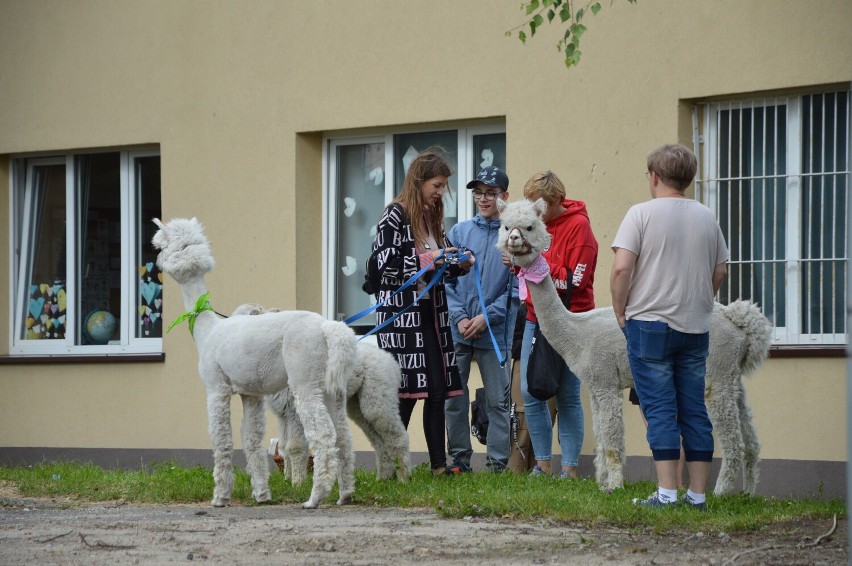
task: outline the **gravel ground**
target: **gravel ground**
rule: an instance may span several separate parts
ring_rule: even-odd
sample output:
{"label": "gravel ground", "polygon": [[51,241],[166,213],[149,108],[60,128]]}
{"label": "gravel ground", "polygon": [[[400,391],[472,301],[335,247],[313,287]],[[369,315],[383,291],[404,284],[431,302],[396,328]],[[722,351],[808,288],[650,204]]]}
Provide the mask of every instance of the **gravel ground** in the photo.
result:
{"label": "gravel ground", "polygon": [[671,533],[663,535],[607,528],[598,529],[546,521],[523,522],[470,518],[460,520],[442,519],[430,510],[325,505],[316,510],[302,510],[296,504],[240,506],[218,509],[203,505],[149,505],[115,502],[91,504],[57,499],[21,498],[12,488],[0,486],[0,565],[73,565],[154,564],[200,562],[207,564],[392,565],[400,564],[478,566],[485,564],[554,564],[577,563],[594,565],[737,564],[848,564],[847,520],[838,521],[835,529],[831,520],[776,524],[760,532],[705,535],[701,533]]}

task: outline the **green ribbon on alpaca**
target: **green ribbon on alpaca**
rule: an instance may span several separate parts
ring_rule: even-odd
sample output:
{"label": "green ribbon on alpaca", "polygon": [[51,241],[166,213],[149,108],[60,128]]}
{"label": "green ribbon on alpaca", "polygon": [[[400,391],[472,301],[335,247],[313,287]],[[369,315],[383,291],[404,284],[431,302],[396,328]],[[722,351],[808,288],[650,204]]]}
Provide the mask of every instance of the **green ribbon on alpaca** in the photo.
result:
{"label": "green ribbon on alpaca", "polygon": [[205,311],[215,312],[209,302],[210,293],[208,292],[200,296],[196,302],[194,310],[185,312],[172,322],[167,329],[168,333],[172,328],[186,320],[188,320],[188,324],[191,335],[194,337],[194,326],[196,318],[198,315]]}

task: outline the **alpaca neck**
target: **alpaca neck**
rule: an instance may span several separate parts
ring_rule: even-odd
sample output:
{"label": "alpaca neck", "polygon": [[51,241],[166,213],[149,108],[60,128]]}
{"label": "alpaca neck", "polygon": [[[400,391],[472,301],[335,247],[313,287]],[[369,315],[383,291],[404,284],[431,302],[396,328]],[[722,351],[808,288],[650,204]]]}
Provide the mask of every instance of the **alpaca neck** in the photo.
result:
{"label": "alpaca neck", "polygon": [[[183,297],[184,307],[187,312],[195,310],[198,299],[207,291],[203,275],[192,278],[180,286]],[[200,348],[207,331],[217,320],[216,314],[208,310],[197,314],[194,326],[193,337]]]}
{"label": "alpaca neck", "polygon": [[547,276],[540,282],[527,281],[527,286],[535,308],[535,314],[539,325],[545,336],[565,336],[564,343],[551,343],[554,348],[564,358],[570,367],[576,365],[574,361],[582,351],[583,338],[581,328],[577,321],[565,307],[559,297],[551,276]]}

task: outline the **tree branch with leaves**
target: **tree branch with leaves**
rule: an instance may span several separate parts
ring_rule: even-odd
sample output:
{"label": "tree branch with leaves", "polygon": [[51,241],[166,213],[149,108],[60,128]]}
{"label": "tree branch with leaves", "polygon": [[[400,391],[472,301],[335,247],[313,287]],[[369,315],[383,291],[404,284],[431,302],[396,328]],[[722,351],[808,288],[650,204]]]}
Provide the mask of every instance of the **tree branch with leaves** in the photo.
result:
{"label": "tree branch with leaves", "polygon": [[[519,40],[525,45],[527,38],[532,38],[538,29],[546,23],[550,24],[558,17],[560,23],[566,26],[562,39],[556,45],[558,51],[564,54],[566,68],[579,64],[581,56],[580,45],[580,38],[588,29],[581,21],[590,11],[592,15],[597,15],[602,8],[601,3],[595,0],[588,0],[584,6],[575,10],[576,4],[583,4],[574,0],[531,0],[521,4],[521,9],[529,19],[515,28],[506,32],[506,36],[514,36],[516,31]],[[635,4],[638,0],[627,0],[630,4]],[[615,1],[611,0],[610,5]]]}

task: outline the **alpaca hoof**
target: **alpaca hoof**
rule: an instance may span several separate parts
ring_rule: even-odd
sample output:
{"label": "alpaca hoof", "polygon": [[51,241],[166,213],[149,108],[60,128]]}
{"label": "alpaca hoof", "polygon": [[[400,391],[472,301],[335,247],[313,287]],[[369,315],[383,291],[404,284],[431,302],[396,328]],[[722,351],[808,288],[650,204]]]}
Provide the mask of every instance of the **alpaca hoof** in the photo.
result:
{"label": "alpaca hoof", "polygon": [[302,509],[315,509],[319,507],[319,503],[311,500],[308,500],[301,505]]}
{"label": "alpaca hoof", "polygon": [[257,494],[253,494],[254,499],[259,503],[268,502],[271,500],[271,494],[269,490],[270,489],[266,489]]}
{"label": "alpaca hoof", "polygon": [[343,495],[338,499],[337,504],[338,505],[342,505],[349,504],[353,503],[352,495],[350,494],[346,494],[348,495]]}
{"label": "alpaca hoof", "polygon": [[212,507],[230,507],[230,498],[214,497],[211,503]]}

